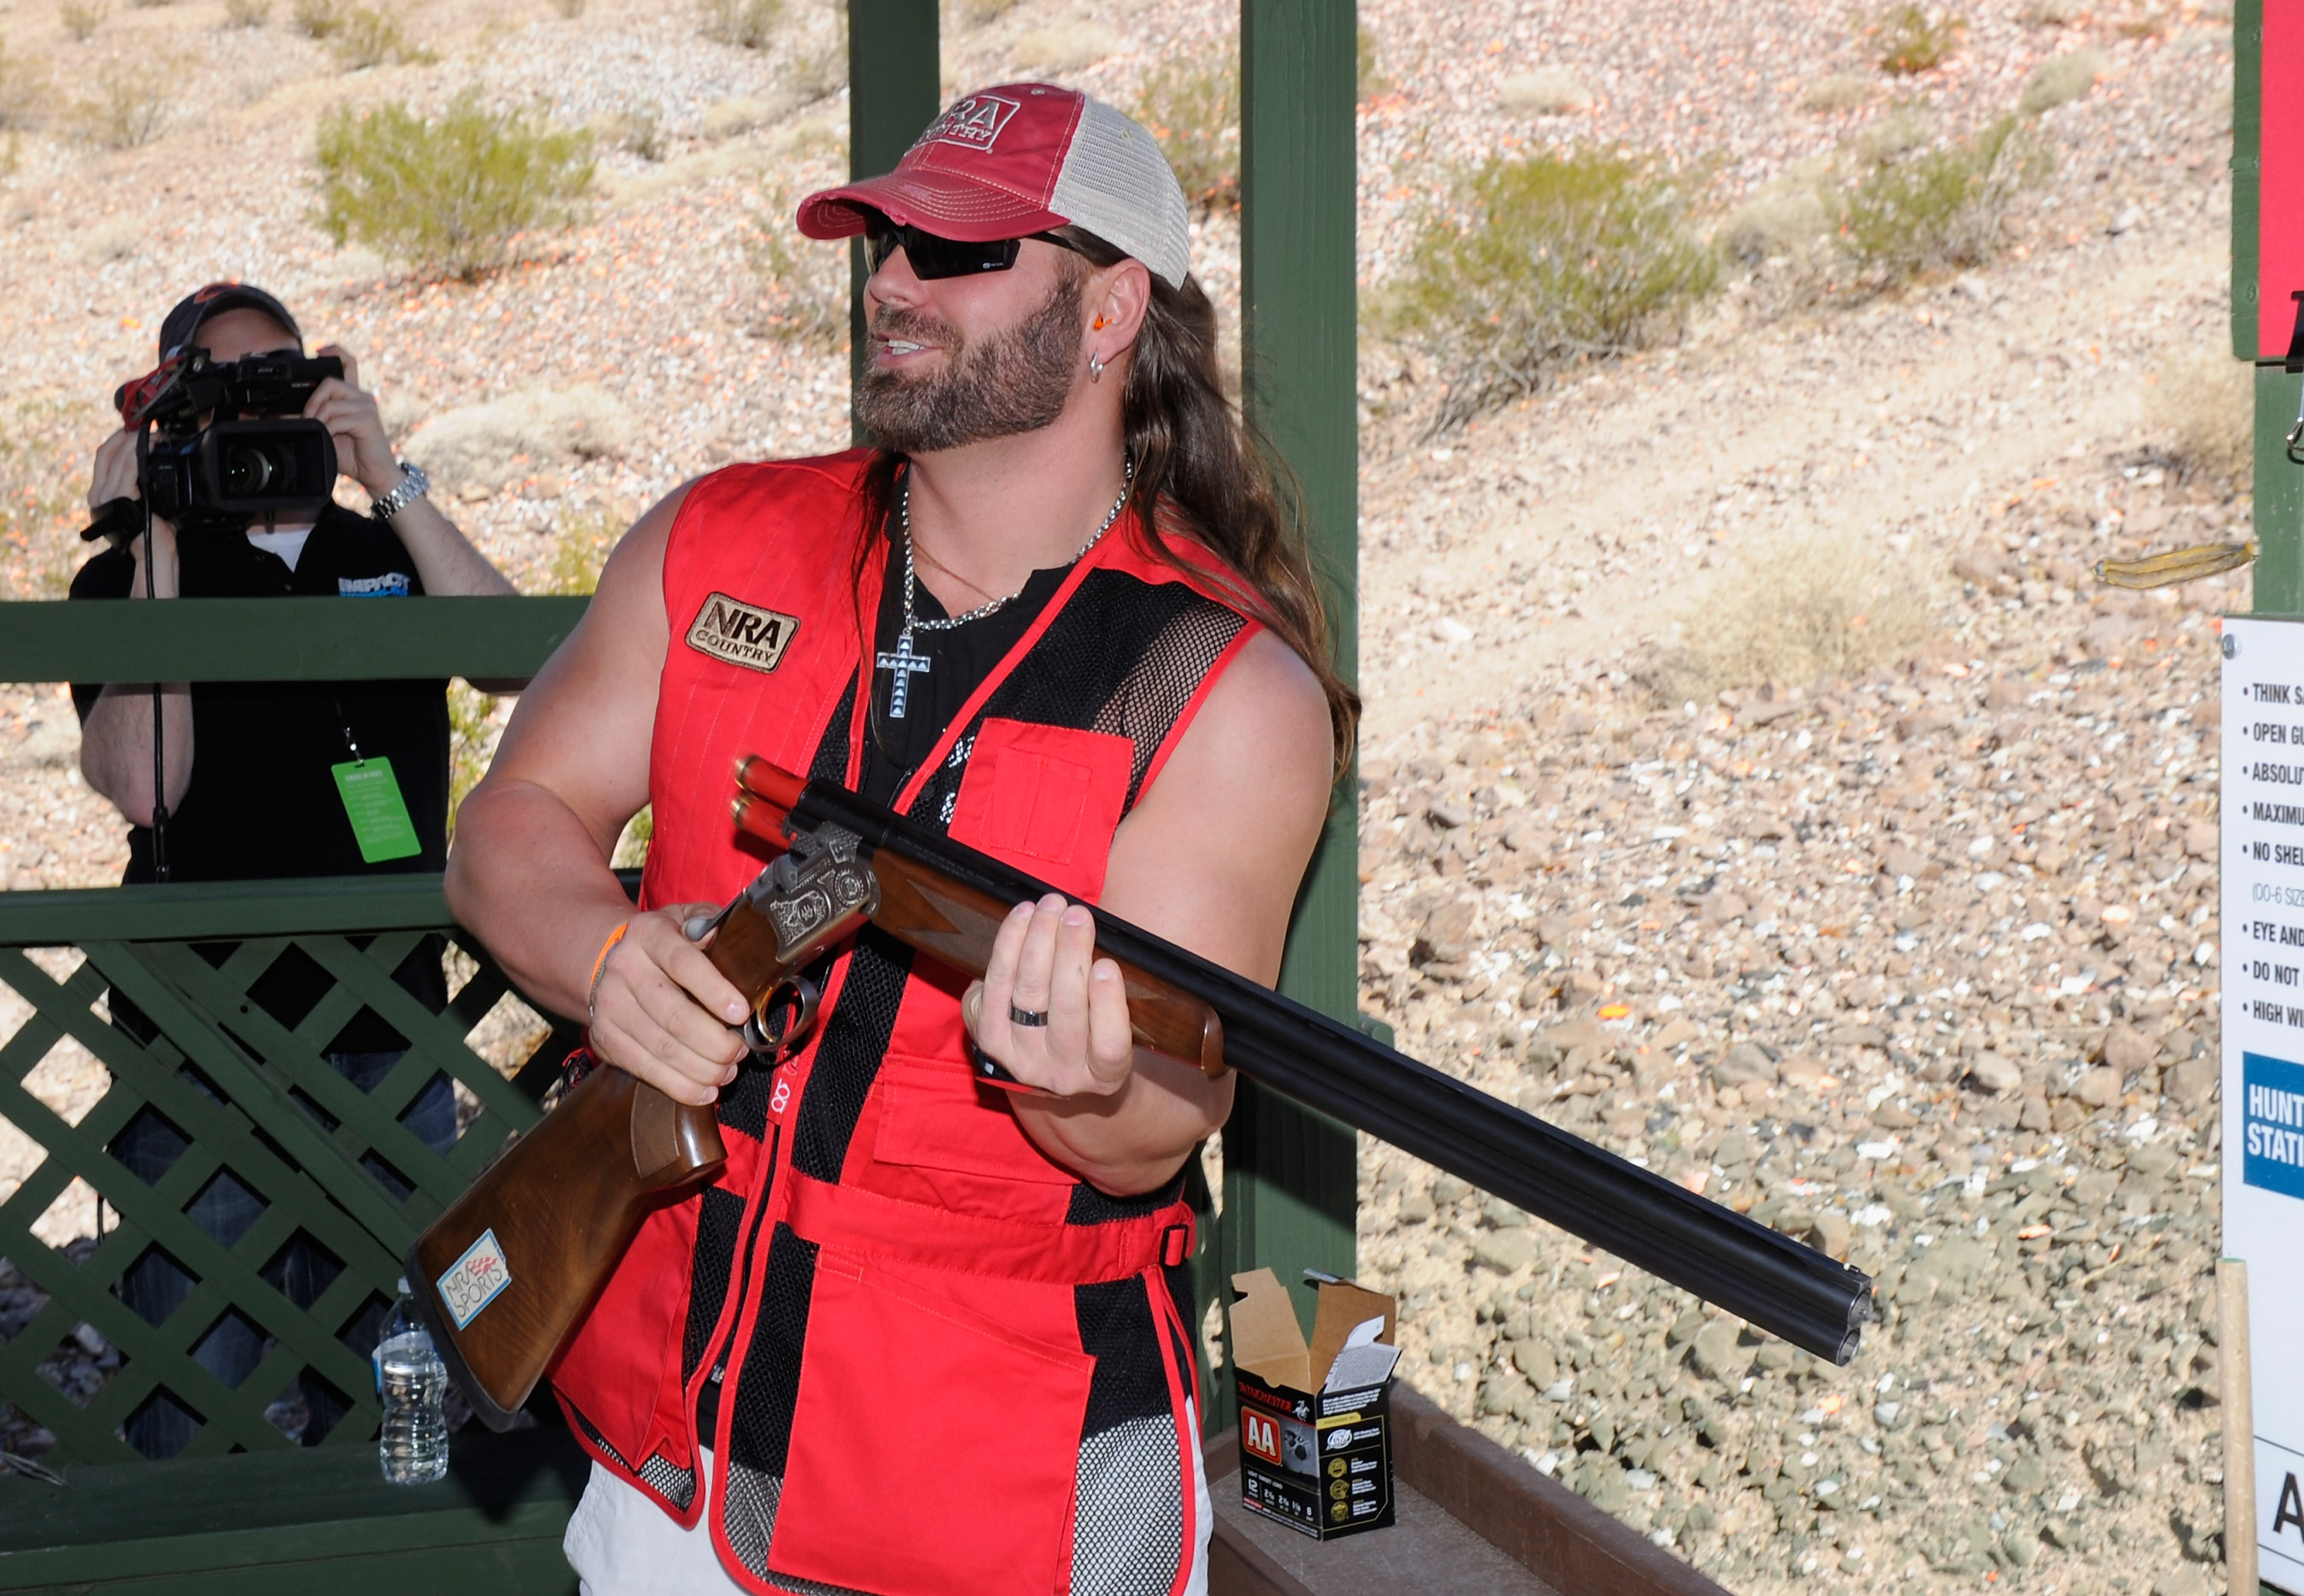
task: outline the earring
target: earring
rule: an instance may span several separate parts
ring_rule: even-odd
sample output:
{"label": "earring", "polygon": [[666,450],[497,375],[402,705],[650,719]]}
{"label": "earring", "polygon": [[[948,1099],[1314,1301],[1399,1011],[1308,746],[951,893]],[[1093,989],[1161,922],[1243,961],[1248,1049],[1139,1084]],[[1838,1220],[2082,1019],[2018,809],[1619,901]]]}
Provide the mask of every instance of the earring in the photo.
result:
{"label": "earring", "polygon": [[1092,382],[1100,382],[1100,378],[1106,363],[1099,357],[1092,353],[1088,360],[1088,371]]}

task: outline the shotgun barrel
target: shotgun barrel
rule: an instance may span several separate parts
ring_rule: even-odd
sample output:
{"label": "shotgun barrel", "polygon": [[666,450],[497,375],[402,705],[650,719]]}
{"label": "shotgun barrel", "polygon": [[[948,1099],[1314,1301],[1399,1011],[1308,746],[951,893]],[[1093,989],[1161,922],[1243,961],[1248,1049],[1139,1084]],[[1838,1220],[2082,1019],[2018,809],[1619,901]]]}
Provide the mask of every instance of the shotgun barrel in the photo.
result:
{"label": "shotgun barrel", "polygon": [[[1872,1281],[1864,1273],[1378,1042],[1357,1029],[1302,1006],[1097,909],[1097,951],[1159,987],[1178,989],[1203,1002],[1219,1023],[1223,1060],[1263,1084],[1428,1162],[1837,1365],[1850,1362],[1873,1314]],[[830,827],[858,838],[865,853],[903,861],[975,898],[1008,904],[1037,899],[1053,889],[1031,877],[824,780],[808,782],[756,759],[739,767],[739,785],[794,834]],[[914,936],[877,913],[875,922],[935,955],[940,938]],[[746,829],[767,832],[768,813],[745,816]]]}

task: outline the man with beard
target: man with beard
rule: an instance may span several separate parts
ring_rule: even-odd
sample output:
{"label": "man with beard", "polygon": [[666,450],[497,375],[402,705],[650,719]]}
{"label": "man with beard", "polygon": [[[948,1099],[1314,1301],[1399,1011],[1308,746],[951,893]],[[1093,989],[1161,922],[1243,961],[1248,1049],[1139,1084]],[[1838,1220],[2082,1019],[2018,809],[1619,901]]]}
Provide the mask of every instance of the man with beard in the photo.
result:
{"label": "man with beard", "polygon": [[[524,697],[489,776],[462,809],[448,881],[453,906],[530,994],[589,1020],[590,1053],[687,1103],[716,1103],[731,1159],[711,1187],[653,1216],[553,1371],[556,1394],[596,1462],[566,1547],[589,1592],[1162,1592],[1204,1589],[1209,1513],[1198,1459],[1181,1167],[1229,1111],[1232,1083],[1132,1047],[1119,972],[1094,955],[1089,901],[1261,981],[1276,977],[1290,908],[1351,742],[1358,703],[1336,675],[1304,544],[1219,385],[1213,310],[1190,276],[1186,202],[1157,147],[1137,123],[1072,90],[1021,83],[966,96],[935,122],[892,174],[810,196],[798,225],[814,238],[866,237],[870,356],[856,403],[878,447],[824,459],[735,466],[691,482],[645,515],[612,556],[586,620]],[[726,819],[732,763],[747,752],[845,785],[1049,881],[1064,894],[1016,907],[977,984],[867,928],[823,964],[823,1018],[793,1058],[750,1061],[733,1031],[747,1007],[680,928],[750,881],[763,856]],[[656,828],[637,914],[606,867],[614,838],[644,802]]]}

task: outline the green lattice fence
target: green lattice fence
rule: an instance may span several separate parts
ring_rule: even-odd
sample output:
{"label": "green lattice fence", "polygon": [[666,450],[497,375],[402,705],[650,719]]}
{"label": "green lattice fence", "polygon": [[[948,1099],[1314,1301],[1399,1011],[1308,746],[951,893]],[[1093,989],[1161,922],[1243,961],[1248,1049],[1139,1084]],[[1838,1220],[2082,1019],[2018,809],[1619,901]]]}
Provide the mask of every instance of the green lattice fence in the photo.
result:
{"label": "green lattice fence", "polygon": [[[531,1023],[501,1071],[466,1040],[510,989],[476,945],[457,941],[435,876],[382,880],[271,882],[43,894],[5,904],[0,918],[0,982],[30,1010],[0,1044],[0,1119],[36,1147],[39,1161],[0,1202],[0,1253],[17,1278],[0,1302],[0,1400],[55,1438],[48,1464],[134,1460],[120,1430],[139,1407],[162,1395],[199,1420],[186,1456],[293,1445],[268,1411],[309,1368],[352,1402],[327,1444],[371,1441],[378,1419],[367,1356],[342,1338],[377,1298],[389,1302],[404,1249],[513,1131],[528,1125],[570,1040]],[[411,1042],[407,1055],[364,1092],[321,1057],[331,1038],[365,1005]],[[436,1016],[394,981],[391,972],[433,931],[445,932],[471,972]],[[250,986],[293,947],[334,982],[292,1026],[250,1000]],[[198,1283],[162,1323],[149,1323],[121,1296],[123,1276],[154,1247]],[[233,1389],[193,1358],[193,1348],[233,1313],[265,1339],[261,1363]],[[147,1109],[162,1116],[186,1145],[151,1184],[106,1150]],[[215,1239],[184,1210],[215,1182],[235,1181],[262,1204],[262,1213],[239,1235]],[[438,1154],[401,1121],[439,1071],[457,1084],[459,1134]],[[300,1236],[332,1278],[309,1307],[298,1307],[275,1281],[282,1255]],[[35,1072],[92,1059],[109,1082],[64,1105]],[[143,1046],[106,1017],[114,989],[143,1013],[157,1033]],[[238,946],[214,966],[193,945],[230,938]],[[58,1218],[94,1209],[102,1235]],[[89,1388],[90,1354],[101,1346],[101,1382]],[[50,927],[80,926],[65,947]]]}

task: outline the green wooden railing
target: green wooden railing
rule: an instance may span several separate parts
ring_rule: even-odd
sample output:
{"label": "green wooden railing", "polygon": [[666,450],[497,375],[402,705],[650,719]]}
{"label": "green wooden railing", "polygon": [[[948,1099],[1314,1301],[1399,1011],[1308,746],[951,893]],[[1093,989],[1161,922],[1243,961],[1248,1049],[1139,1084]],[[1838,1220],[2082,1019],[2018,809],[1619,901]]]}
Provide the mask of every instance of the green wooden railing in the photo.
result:
{"label": "green wooden railing", "polygon": [[[0,1049],[0,1116],[42,1147],[46,1158],[0,1206],[0,1253],[46,1301],[0,1349],[0,1396],[56,1437],[49,1464],[135,1461],[119,1430],[145,1402],[165,1396],[200,1422],[185,1456],[291,1446],[266,1410],[309,1369],[350,1399],[350,1412],[326,1436],[330,1446],[372,1441],[378,1419],[367,1356],[342,1339],[355,1319],[392,1297],[404,1250],[512,1133],[528,1125],[570,1038],[552,1034],[508,1075],[472,1051],[464,1040],[510,989],[479,948],[464,944],[479,966],[436,1016],[393,981],[391,973],[428,933],[456,935],[436,877],[203,884],[0,896],[0,982],[32,1011]],[[321,1057],[330,1040],[364,1005],[410,1041],[409,1052],[372,1091],[360,1091]],[[27,1086],[27,1078],[65,1043],[78,1043],[106,1070],[111,1083],[91,1108],[69,1119]],[[286,1024],[251,1000],[250,989],[292,947],[331,979],[310,1010]],[[198,1284],[165,1321],[148,1324],[120,1297],[122,1277],[155,1248]],[[233,1388],[194,1360],[193,1350],[227,1312],[243,1316],[270,1344],[263,1362]],[[93,1191],[108,1221],[91,1249],[55,1247],[33,1234],[35,1223],[76,1180]],[[52,1384],[40,1365],[86,1326],[120,1354],[117,1370],[92,1393]],[[107,1150],[134,1119],[155,1112],[183,1136],[183,1151],[149,1184]],[[184,1211],[196,1196],[226,1178],[254,1194],[263,1211],[237,1238],[214,1238]],[[461,1087],[460,1134],[438,1153],[400,1121],[439,1072]],[[336,1273],[309,1306],[299,1306],[271,1279],[273,1263],[299,1237]],[[157,1033],[143,1045],[103,1016],[114,993],[133,1004]],[[72,947],[70,973],[52,975],[26,949]],[[237,943],[214,967],[196,944]],[[377,1170],[380,1163],[411,1190],[397,1196]]]}

